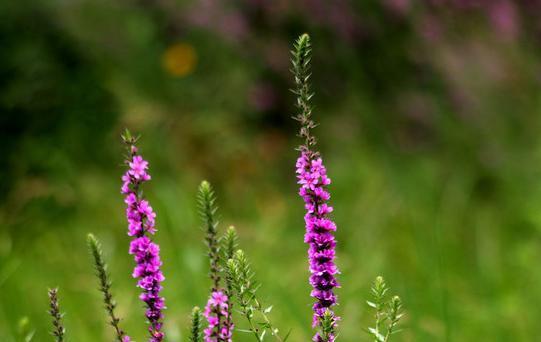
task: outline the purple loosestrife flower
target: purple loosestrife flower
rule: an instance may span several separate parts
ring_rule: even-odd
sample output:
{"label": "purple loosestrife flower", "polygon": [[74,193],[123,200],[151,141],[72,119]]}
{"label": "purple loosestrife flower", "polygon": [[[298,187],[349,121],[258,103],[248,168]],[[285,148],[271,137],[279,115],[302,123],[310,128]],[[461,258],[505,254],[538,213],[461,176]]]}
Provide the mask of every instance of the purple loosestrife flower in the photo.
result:
{"label": "purple loosestrife flower", "polygon": [[164,279],[161,269],[162,264],[159,253],[161,248],[151,240],[150,236],[156,232],[155,225],[155,213],[147,201],[143,199],[140,190],[140,186],[151,178],[147,172],[148,164],[138,153],[138,149],[135,145],[137,139],[133,137],[127,130],[123,138],[129,149],[129,156],[126,162],[129,168],[122,177],[123,184],[121,190],[124,195],[127,206],[126,213],[128,224],[128,235],[133,237],[128,252],[133,255],[136,263],[133,273],[133,277],[139,279],[137,285],[142,291],[140,298],[146,305],[146,316],[149,324],[150,342],[159,342],[163,340],[164,336],[162,329],[163,316],[162,311],[165,307],[164,298],[160,296],[161,284]]}
{"label": "purple loosestrife flower", "polygon": [[328,216],[334,209],[325,202],[330,198],[330,194],[324,189],[331,182],[326,174],[326,170],[322,163],[321,158],[311,158],[309,152],[302,152],[297,161],[297,175],[301,187],[299,192],[305,203],[305,208],[307,212],[305,216],[306,230],[304,241],[309,244],[310,282],[313,288],[311,295],[318,300],[314,305],[314,318],[313,323],[315,327],[327,309],[336,304],[337,298],[332,290],[339,285],[334,275],[338,274],[338,269],[334,263],[336,242],[332,232],[336,231],[336,225]]}
{"label": "purple loosestrife flower", "polygon": [[204,342],[232,341],[232,328],[222,322],[230,321],[229,300],[227,295],[221,291],[213,291],[208,301],[203,314],[206,318],[208,322],[208,326],[204,331]]}
{"label": "purple loosestrife flower", "polygon": [[305,139],[305,143],[299,148],[301,154],[296,163],[296,172],[300,188],[299,193],[305,203],[306,214],[304,218],[306,225],[305,243],[309,244],[308,252],[310,276],[309,281],[312,287],[311,296],[317,299],[313,306],[313,327],[319,326],[319,330],[314,337],[313,341],[330,342],[335,341],[335,333],[336,321],[340,318],[335,316],[331,308],[337,304],[337,297],[333,290],[340,286],[335,276],[340,272],[334,262],[336,242],[333,232],[336,231],[336,226],[329,216],[333,209],[328,203],[330,195],[326,188],[331,182],[319,153],[313,149],[316,142],[310,131],[317,125],[311,120],[312,108],[310,102],[312,95],[308,81],[310,74],[310,60],[311,48],[309,35],[303,34],[295,43],[293,54],[293,71],[297,88],[293,91],[297,96],[297,106],[300,113],[294,118],[301,123],[300,136]]}

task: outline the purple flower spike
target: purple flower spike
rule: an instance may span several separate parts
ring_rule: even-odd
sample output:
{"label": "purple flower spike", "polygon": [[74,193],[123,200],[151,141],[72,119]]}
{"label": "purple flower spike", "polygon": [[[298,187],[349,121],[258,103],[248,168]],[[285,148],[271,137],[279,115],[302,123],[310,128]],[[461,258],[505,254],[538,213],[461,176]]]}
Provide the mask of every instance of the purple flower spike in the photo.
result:
{"label": "purple flower spike", "polygon": [[334,209],[325,202],[331,197],[325,188],[330,182],[330,178],[327,177],[325,168],[320,157],[316,157],[308,151],[303,151],[297,161],[296,170],[298,181],[301,187],[299,192],[304,201],[307,212],[305,216],[306,232],[304,240],[309,246],[308,253],[309,257],[310,283],[313,289],[310,295],[318,300],[313,307],[314,312],[313,321],[313,327],[317,325],[327,309],[329,309],[337,303],[337,298],[332,289],[340,286],[335,277],[339,272],[334,262],[336,242],[332,232],[336,230],[336,224],[327,216]]}
{"label": "purple flower spike", "polygon": [[315,148],[316,140],[310,131],[317,126],[311,117],[313,108],[310,101],[313,96],[309,82],[310,74],[311,48],[310,37],[306,34],[302,34],[297,40],[294,45],[292,61],[296,88],[294,92],[297,96],[296,106],[300,112],[293,118],[300,122],[299,136],[304,139],[304,144],[299,147],[301,154],[296,163],[296,171],[298,182],[300,186],[299,195],[304,199],[306,212],[305,218],[306,232],[304,240],[309,246],[308,252],[310,276],[309,281],[312,287],[311,296],[317,299],[313,306],[313,327],[319,327],[313,340],[317,342],[333,342],[336,336],[335,331],[339,318],[334,313],[332,309],[337,303],[337,297],[333,290],[340,286],[335,276],[340,272],[335,264],[335,254],[336,241],[333,233],[337,228],[335,224],[329,217],[333,209],[328,203],[330,195],[326,188],[331,182],[319,153]]}
{"label": "purple flower spike", "polygon": [[[129,159],[125,161],[129,168],[122,178],[123,183],[121,191],[125,196],[125,202],[127,206],[126,213],[128,224],[128,235],[133,237],[129,249],[129,254],[133,255],[136,263],[133,273],[133,277],[138,279],[137,286],[143,290],[139,298],[146,304],[146,316],[149,324],[150,342],[159,342],[163,340],[164,336],[162,329],[163,316],[162,311],[165,307],[164,300],[160,295],[162,288],[161,283],[165,279],[161,270],[162,262],[159,255],[160,249],[158,245],[151,240],[150,236],[156,232],[155,225],[155,214],[148,201],[144,200],[139,191],[141,184],[152,179],[147,172],[148,164],[139,154],[135,144],[136,140],[127,132],[123,139],[129,145]],[[126,342],[131,341],[127,337]]]}
{"label": "purple flower spike", "polygon": [[213,291],[209,299],[205,308],[204,315],[208,322],[208,326],[204,331],[204,342],[232,342],[232,333],[234,326],[230,319],[229,305],[228,296],[221,291]]}

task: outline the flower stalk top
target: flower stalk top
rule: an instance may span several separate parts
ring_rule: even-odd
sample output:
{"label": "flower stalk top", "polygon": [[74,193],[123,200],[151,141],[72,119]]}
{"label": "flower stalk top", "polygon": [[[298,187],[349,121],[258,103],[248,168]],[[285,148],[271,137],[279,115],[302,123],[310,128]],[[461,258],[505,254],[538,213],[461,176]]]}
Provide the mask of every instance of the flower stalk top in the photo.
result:
{"label": "flower stalk top", "polygon": [[65,329],[64,327],[62,318],[63,314],[61,313],[58,298],[58,291],[57,287],[52,289],[49,289],[48,293],[49,297],[49,303],[50,307],[49,312],[52,318],[53,331],[51,333],[55,338],[55,342],[63,342],[64,340]]}
{"label": "flower stalk top", "polygon": [[140,188],[143,183],[152,179],[148,173],[148,162],[139,155],[136,145],[137,139],[126,130],[123,139],[128,148],[128,155],[126,162],[128,169],[122,177],[123,184],[120,191],[125,195],[125,202],[127,206],[126,213],[128,224],[128,235],[133,237],[128,252],[133,255],[136,263],[133,273],[133,277],[138,279],[137,286],[143,290],[139,298],[146,304],[146,316],[149,325],[148,329],[150,335],[149,342],[161,342],[165,336],[162,330],[163,318],[164,298],[159,295],[162,288],[161,282],[165,279],[161,270],[162,262],[159,255],[160,249],[158,245],[152,241],[151,236],[156,233],[155,222],[156,216],[148,201],[143,198]]}
{"label": "flower stalk top", "polygon": [[336,231],[336,225],[328,216],[334,210],[328,203],[330,195],[326,188],[331,182],[319,153],[314,148],[316,140],[310,131],[317,126],[312,119],[312,107],[310,101],[313,95],[310,90],[309,78],[310,74],[311,46],[308,34],[304,34],[299,37],[294,46],[292,62],[296,85],[294,92],[297,96],[297,101],[296,105],[299,110],[298,115],[294,117],[300,124],[299,136],[304,139],[304,144],[299,147],[300,155],[296,163],[296,171],[298,182],[300,186],[299,195],[304,199],[306,212],[305,217],[306,231],[304,240],[309,246],[308,252],[310,276],[309,281],[312,287],[311,296],[317,299],[313,306],[313,326],[319,328],[313,340],[317,342],[333,342],[336,337],[336,321],[340,319],[334,313],[332,309],[337,303],[337,297],[333,290],[340,286],[335,276],[340,272],[334,262],[336,242],[333,232]]}
{"label": "flower stalk top", "polygon": [[[221,278],[220,273],[222,272],[221,259],[220,240],[217,235],[218,221],[215,216],[217,211],[216,198],[212,187],[208,181],[203,181],[199,186],[197,198],[201,217],[204,225],[203,228],[206,231],[205,242],[208,248],[208,254],[210,265],[209,275],[212,285],[209,298],[203,314],[207,321],[207,328],[204,329],[204,342],[231,342],[234,328],[231,309],[232,305],[228,296],[228,290],[223,290],[221,286]],[[236,243],[232,240],[231,244]]]}

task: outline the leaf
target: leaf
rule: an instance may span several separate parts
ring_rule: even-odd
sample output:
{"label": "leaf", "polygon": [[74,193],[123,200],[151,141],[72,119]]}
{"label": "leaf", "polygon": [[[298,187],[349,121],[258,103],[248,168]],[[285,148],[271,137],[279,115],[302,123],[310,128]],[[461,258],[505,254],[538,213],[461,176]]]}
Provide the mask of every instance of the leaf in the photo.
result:
{"label": "leaf", "polygon": [[292,329],[290,329],[285,336],[283,340],[285,342],[287,341],[292,331]]}
{"label": "leaf", "polygon": [[370,326],[368,329],[371,334],[380,342],[384,342],[385,341],[385,337],[381,334],[374,328],[370,328]]}
{"label": "leaf", "polygon": [[35,332],[35,330],[34,330],[30,332],[25,336],[25,342],[31,342],[33,339]]}
{"label": "leaf", "polygon": [[271,325],[269,323],[265,322],[259,322],[258,325],[265,329],[270,329],[271,327]]}

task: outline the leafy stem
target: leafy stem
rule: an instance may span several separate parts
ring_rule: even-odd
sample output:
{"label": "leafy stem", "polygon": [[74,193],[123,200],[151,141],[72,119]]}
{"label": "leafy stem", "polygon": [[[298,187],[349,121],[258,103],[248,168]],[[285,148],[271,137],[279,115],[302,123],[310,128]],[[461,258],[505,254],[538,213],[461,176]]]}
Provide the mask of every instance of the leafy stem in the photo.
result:
{"label": "leafy stem", "polygon": [[[258,342],[263,341],[268,331],[277,341],[282,342],[286,341],[287,337],[283,338],[279,335],[279,331],[272,323],[268,316],[272,309],[272,305],[265,308],[257,298],[256,295],[259,286],[254,279],[254,273],[251,269],[250,264],[242,250],[237,250],[232,257],[227,261],[226,268],[226,276],[229,282],[232,286],[232,290],[240,308],[239,312],[248,320],[249,330],[243,330],[239,329],[238,331],[252,333]],[[257,323],[254,318],[256,313],[263,320]]]}
{"label": "leafy stem", "polygon": [[87,243],[92,256],[94,260],[94,265],[99,282],[99,290],[103,295],[104,306],[109,316],[111,325],[115,329],[116,339],[120,342],[122,342],[125,335],[125,332],[119,327],[120,320],[115,313],[116,304],[111,291],[111,280],[109,279],[109,275],[107,271],[107,265],[104,260],[101,244],[92,234],[88,234],[87,239]]}
{"label": "leafy stem", "polygon": [[372,301],[367,301],[368,305],[375,310],[375,323],[374,327],[369,327],[368,330],[369,334],[373,336],[375,342],[388,342],[391,335],[398,331],[396,329],[403,315],[402,308],[402,303],[400,297],[394,296],[389,300],[387,300],[387,294],[389,290],[384,280],[381,276],[378,276],[374,282],[371,288]]}

